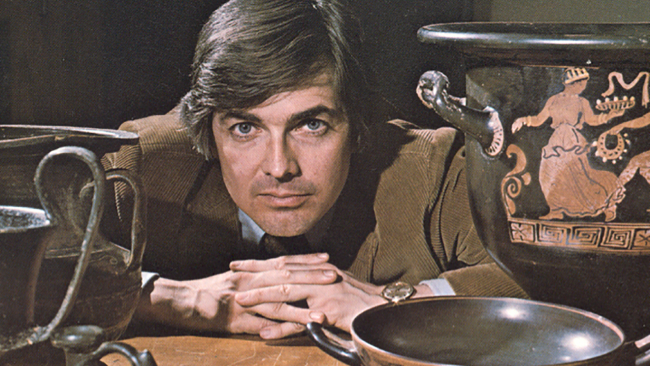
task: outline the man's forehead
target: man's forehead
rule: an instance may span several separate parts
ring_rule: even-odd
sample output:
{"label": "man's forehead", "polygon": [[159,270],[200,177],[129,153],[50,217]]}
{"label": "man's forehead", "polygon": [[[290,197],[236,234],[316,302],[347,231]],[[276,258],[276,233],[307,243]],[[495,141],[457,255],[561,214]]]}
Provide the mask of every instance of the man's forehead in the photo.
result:
{"label": "man's forehead", "polygon": [[258,105],[250,108],[247,110],[252,110],[264,108],[276,104],[285,102],[290,103],[300,103],[302,107],[306,103],[315,103],[325,105],[332,109],[336,109],[337,104],[334,92],[329,85],[324,85],[320,86],[308,86],[301,88],[277,93]]}
{"label": "man's forehead", "polygon": [[333,104],[332,107],[338,106],[339,100],[333,81],[333,77],[328,73],[325,72],[320,74],[316,77],[280,91],[276,93],[258,105],[246,109],[253,109],[270,105],[290,96],[309,94],[320,96]]}

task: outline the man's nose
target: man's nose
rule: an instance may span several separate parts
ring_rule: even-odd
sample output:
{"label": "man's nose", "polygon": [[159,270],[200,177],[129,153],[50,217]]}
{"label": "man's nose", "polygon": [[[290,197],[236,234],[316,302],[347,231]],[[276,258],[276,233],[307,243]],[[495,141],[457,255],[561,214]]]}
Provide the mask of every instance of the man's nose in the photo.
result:
{"label": "man's nose", "polygon": [[300,173],[300,169],[294,149],[290,145],[286,137],[278,137],[276,138],[272,138],[269,143],[266,153],[264,168],[264,173],[282,181],[289,180]]}

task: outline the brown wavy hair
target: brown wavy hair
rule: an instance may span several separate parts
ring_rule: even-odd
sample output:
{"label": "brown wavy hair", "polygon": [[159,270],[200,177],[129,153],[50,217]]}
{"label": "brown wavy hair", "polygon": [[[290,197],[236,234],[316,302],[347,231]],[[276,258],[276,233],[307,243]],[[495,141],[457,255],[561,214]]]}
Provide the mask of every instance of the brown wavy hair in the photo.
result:
{"label": "brown wavy hair", "polygon": [[339,106],[350,121],[352,141],[361,142],[368,125],[370,95],[364,72],[356,54],[360,50],[361,32],[358,22],[350,10],[350,4],[345,0],[230,0],[213,13],[200,32],[192,67],[191,89],[182,99],[180,105],[180,116],[197,149],[208,159],[217,158],[216,147],[211,126],[214,114],[234,109],[247,109],[258,105],[277,93],[294,90],[306,86],[324,72],[329,72]]}

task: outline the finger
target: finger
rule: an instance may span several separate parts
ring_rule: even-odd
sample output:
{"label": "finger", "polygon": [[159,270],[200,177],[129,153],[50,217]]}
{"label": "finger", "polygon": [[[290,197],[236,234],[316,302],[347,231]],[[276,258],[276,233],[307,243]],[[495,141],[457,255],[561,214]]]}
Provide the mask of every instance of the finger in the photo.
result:
{"label": "finger", "polygon": [[295,323],[286,322],[270,326],[262,329],[259,334],[263,339],[278,339],[301,333],[305,330],[305,326],[301,324]]}
{"label": "finger", "polygon": [[318,263],[314,264],[285,264],[276,270],[306,271],[327,270],[332,270],[338,273],[339,272],[338,268],[330,263]]}
{"label": "finger", "polygon": [[[312,322],[324,323],[325,319],[325,316],[322,312],[293,306],[285,303],[266,303],[248,308],[249,311],[253,311],[258,314],[266,318],[281,322],[273,324],[273,326],[284,323],[305,324]],[[286,336],[286,329],[282,327],[285,331],[282,332],[283,336]]]}
{"label": "finger", "polygon": [[258,265],[254,263],[245,263],[237,266],[242,269],[233,270],[233,273],[248,273],[253,274],[257,273],[260,274],[264,273],[265,274],[274,271],[318,271],[331,270],[341,274],[342,272],[335,266],[327,262],[323,263],[307,264],[284,263],[276,262],[277,266],[267,266],[270,268],[263,268],[262,266],[252,267]]}
{"label": "finger", "polygon": [[325,263],[328,261],[329,257],[327,253],[317,253],[315,254],[289,256],[284,256],[267,260],[248,260],[234,261],[230,263],[230,269],[234,271],[239,271],[260,272],[283,268],[289,265],[299,264],[302,265],[315,265]]}
{"label": "finger", "polygon": [[264,318],[256,315],[251,312],[242,314],[235,319],[228,327],[228,331],[233,334],[239,334],[243,333],[248,334],[260,334],[261,330],[267,328],[275,326],[280,323],[273,320]]}
{"label": "finger", "polygon": [[338,275],[336,271],[329,269],[317,269],[313,270],[282,270],[272,271],[255,274],[253,277],[241,290],[275,286],[285,284],[329,284],[337,281]]}
{"label": "finger", "polygon": [[253,289],[235,294],[235,300],[240,306],[248,307],[266,303],[277,303],[294,302],[306,299],[320,289],[322,291],[323,287],[318,285],[284,284],[275,286],[265,287]]}

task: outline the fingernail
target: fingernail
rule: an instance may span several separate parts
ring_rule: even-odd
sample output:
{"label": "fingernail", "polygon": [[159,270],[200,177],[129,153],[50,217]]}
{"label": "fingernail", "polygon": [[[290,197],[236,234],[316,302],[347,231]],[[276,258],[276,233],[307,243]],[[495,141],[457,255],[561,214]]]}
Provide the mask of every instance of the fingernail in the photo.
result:
{"label": "fingernail", "polygon": [[326,253],[319,253],[316,255],[320,258],[328,258],[328,254]]}
{"label": "fingernail", "polygon": [[324,276],[327,277],[333,277],[337,274],[332,270],[324,270],[323,273]]}
{"label": "fingernail", "polygon": [[322,322],[324,318],[324,314],[320,312],[311,312],[309,315],[309,317],[313,320],[318,322]]}
{"label": "fingernail", "polygon": [[239,268],[241,266],[241,262],[239,261],[234,261],[230,263],[230,267],[233,268]]}
{"label": "fingernail", "polygon": [[272,337],[272,331],[269,329],[265,328],[260,331],[260,337],[264,338],[268,338]]}

